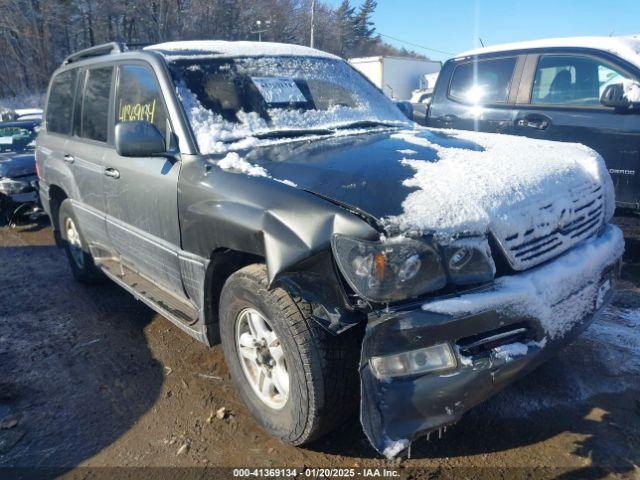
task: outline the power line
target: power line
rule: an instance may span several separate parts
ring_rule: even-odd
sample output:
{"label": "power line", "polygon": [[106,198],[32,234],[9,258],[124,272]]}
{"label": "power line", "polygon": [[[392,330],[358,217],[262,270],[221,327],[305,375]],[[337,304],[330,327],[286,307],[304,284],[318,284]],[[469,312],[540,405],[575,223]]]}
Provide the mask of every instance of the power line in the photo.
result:
{"label": "power line", "polygon": [[378,35],[384,37],[403,43],[414,47],[419,48],[426,50],[444,54],[449,55],[455,55],[454,53],[426,47],[425,46],[402,40],[398,38],[388,35],[380,33],[378,33]]}

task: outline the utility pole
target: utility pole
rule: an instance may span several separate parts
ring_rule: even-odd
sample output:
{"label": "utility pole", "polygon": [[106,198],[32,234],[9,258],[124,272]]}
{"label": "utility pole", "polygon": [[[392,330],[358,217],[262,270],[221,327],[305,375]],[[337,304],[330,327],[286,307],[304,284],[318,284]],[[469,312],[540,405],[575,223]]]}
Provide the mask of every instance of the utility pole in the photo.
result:
{"label": "utility pole", "polygon": [[310,39],[310,47],[314,49],[314,36],[315,6],[316,0],[312,0],[311,5],[311,18]]}

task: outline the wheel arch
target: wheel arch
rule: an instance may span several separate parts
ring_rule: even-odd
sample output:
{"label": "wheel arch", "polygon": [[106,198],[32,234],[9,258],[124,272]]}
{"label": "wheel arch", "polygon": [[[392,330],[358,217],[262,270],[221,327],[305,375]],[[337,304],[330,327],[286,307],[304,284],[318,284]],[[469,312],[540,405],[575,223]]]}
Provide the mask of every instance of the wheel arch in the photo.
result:
{"label": "wheel arch", "polygon": [[62,203],[65,199],[69,198],[67,194],[60,186],[54,184],[49,186],[48,194],[49,198],[49,206],[50,218],[53,228],[55,241],[57,246],[62,246],[62,240],[60,232],[59,219],[59,210]]}

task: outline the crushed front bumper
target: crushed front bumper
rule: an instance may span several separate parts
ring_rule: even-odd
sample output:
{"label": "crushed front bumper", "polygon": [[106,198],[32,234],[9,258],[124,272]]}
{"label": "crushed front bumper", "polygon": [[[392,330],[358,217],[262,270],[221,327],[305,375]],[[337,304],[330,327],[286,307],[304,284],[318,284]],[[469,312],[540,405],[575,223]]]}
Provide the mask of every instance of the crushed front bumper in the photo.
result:
{"label": "crushed front bumper", "polygon": [[[608,225],[599,236],[582,243],[560,257],[539,267],[511,276],[498,278],[491,287],[371,316],[363,343],[361,362],[361,381],[362,385],[361,420],[365,433],[376,450],[388,457],[393,457],[409,446],[411,441],[459,420],[466,411],[496,393],[509,383],[531,371],[571,341],[594,320],[610,298],[614,281],[618,274],[624,244],[621,231],[616,227]],[[455,353],[457,365],[449,370],[411,376],[384,378],[376,377],[370,363],[371,357],[391,355],[444,343],[449,344]]]}

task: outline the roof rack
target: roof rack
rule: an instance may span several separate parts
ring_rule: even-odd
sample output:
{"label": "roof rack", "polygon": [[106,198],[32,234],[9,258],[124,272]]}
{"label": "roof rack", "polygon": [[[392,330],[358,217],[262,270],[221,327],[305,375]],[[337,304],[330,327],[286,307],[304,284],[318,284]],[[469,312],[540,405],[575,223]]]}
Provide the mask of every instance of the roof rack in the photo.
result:
{"label": "roof rack", "polygon": [[94,46],[71,54],[64,59],[63,64],[64,65],[87,58],[109,54],[126,52],[128,47],[123,43],[119,42],[110,42],[103,44]]}

